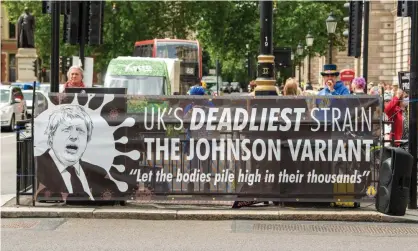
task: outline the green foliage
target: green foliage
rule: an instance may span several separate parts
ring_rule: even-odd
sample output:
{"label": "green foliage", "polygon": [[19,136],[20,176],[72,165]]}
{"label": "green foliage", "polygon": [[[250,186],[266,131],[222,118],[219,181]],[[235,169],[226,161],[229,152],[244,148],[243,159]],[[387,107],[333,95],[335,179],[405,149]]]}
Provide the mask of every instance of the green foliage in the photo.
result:
{"label": "green foliage", "polygon": [[314,37],[314,43],[312,47],[312,51],[321,55],[325,55],[328,47],[328,36],[325,21],[331,11],[333,12],[338,21],[336,33],[333,38],[334,45],[339,46],[344,46],[342,33],[344,29],[343,17],[345,16],[344,12],[343,2],[297,1],[279,1],[277,4],[277,9],[274,15],[275,17],[274,42],[276,46],[285,46],[292,47],[294,52],[299,42],[306,46],[306,36],[309,30]]}
{"label": "green foliage", "polygon": [[[167,37],[185,39],[190,38],[191,33],[196,32],[203,49],[208,53],[209,68],[215,68],[215,59],[220,60],[222,67],[222,77],[228,81],[247,81],[247,70],[245,63],[248,43],[251,55],[258,55],[260,43],[259,2],[239,1],[106,1],[104,19],[103,36],[104,44],[99,46],[87,46],[85,56],[95,56],[95,71],[105,71],[112,57],[133,55],[134,42],[142,40]],[[344,14],[343,2],[297,1],[278,1],[274,13],[274,25],[273,40],[275,47],[282,46],[290,46],[295,50],[300,40],[304,45],[306,34],[310,31],[314,38],[313,52],[323,55],[327,52],[328,37],[325,22],[331,10],[338,19],[337,33],[333,38],[335,46],[343,46]],[[41,1],[4,1],[11,21],[15,22],[22,13],[25,5],[29,7],[36,20],[35,41],[38,54],[41,58],[44,67],[48,67],[51,47],[51,15],[41,13]],[[71,46],[62,42],[62,28],[61,26],[60,55],[65,56],[78,55],[78,45]],[[113,3],[116,3],[116,11],[113,10]],[[64,20],[61,15],[61,25]]]}
{"label": "green foliage", "polygon": [[[247,44],[252,55],[258,55],[260,43],[260,24],[258,6],[258,2],[239,2],[223,1],[221,2],[213,2],[202,4],[202,15],[203,19],[198,22],[197,28],[199,32],[199,39],[212,58],[211,66],[214,67],[214,60],[218,57],[222,66],[222,77],[228,81],[234,80],[242,82],[247,80],[247,68],[245,67],[246,45]],[[322,55],[326,54],[328,46],[328,36],[325,21],[332,10],[338,20],[338,24],[336,33],[333,38],[333,42],[335,46],[344,46],[344,39],[342,35],[344,28],[343,16],[345,16],[343,2],[295,1],[277,1],[277,7],[273,14],[274,25],[273,38],[274,46],[279,47],[283,46],[290,47],[295,51],[299,41],[305,45],[305,38],[309,31],[314,37],[314,43],[310,53],[316,53]],[[296,56],[296,64],[298,59]]]}

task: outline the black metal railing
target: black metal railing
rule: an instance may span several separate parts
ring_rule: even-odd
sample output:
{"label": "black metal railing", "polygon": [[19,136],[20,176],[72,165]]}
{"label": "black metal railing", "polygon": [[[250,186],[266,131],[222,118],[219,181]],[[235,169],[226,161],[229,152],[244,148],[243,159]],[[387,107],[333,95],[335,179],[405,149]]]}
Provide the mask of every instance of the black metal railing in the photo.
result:
{"label": "black metal railing", "polygon": [[16,202],[18,206],[20,203],[20,195],[31,195],[33,205],[35,205],[34,195],[35,193],[35,170],[34,153],[33,140],[31,130],[32,128],[28,127],[30,121],[22,121],[16,124],[16,145],[17,149],[16,154]]}
{"label": "black metal railing", "polygon": [[[331,174],[341,172],[345,174],[350,174],[352,169],[358,169],[362,171],[370,171],[370,176],[360,184],[343,183],[338,185],[332,184],[327,184],[319,188],[307,183],[289,184],[268,184],[261,182],[254,188],[242,183],[238,183],[236,178],[231,182],[221,182],[216,186],[208,182],[175,182],[178,170],[183,174],[199,170],[203,173],[210,173],[214,174],[228,171],[238,177],[239,171],[253,173],[258,165],[263,177],[266,170],[272,170],[271,165],[265,161],[255,161],[252,157],[249,161],[235,160],[220,160],[219,155],[213,160],[204,161],[196,159],[192,160],[184,160],[188,150],[184,150],[188,140],[182,135],[180,147],[181,156],[180,160],[170,160],[171,156],[166,160],[157,160],[157,155],[153,151],[151,160],[142,159],[140,167],[154,172],[153,180],[145,185],[150,189],[153,200],[166,200],[172,197],[178,199],[186,195],[191,195],[194,199],[239,200],[255,199],[260,200],[313,202],[318,201],[328,202],[333,201],[356,201],[373,200],[374,198],[366,189],[371,186],[378,188],[380,163],[382,162],[382,151],[375,149],[381,149],[383,141],[379,136],[372,148],[371,159],[368,163],[344,162],[332,162],[316,167],[314,163],[306,162],[298,165],[302,175],[315,168],[323,174]],[[31,195],[35,205],[36,184],[35,179],[36,173],[35,166],[32,127],[22,123],[18,124],[16,133],[17,149],[17,183],[16,192],[17,202],[19,206],[21,195]],[[221,132],[219,139],[239,139],[247,136],[239,132]],[[155,179],[157,171],[174,174],[171,182],[157,182]],[[278,161],[275,171],[286,168]],[[146,157],[146,151],[142,155]],[[158,134],[153,136],[158,138]]]}

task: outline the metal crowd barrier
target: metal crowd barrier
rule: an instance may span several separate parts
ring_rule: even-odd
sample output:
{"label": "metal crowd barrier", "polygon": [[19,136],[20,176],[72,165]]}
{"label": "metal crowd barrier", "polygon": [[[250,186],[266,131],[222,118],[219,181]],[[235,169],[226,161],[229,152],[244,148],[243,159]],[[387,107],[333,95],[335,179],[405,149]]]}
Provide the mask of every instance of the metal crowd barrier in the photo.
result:
{"label": "metal crowd barrier", "polygon": [[[351,174],[352,170],[357,169],[363,171],[370,171],[370,175],[365,181],[360,184],[332,184],[326,185],[321,189],[313,191],[310,184],[302,183],[292,184],[288,183],[278,184],[267,184],[262,182],[249,188],[244,184],[238,184],[235,178],[233,182],[224,182],[216,187],[208,182],[183,182],[177,183],[173,181],[177,178],[177,172],[192,174],[195,169],[207,173],[220,173],[228,171],[233,173],[236,178],[240,169],[244,172],[254,173],[258,165],[263,177],[266,169],[262,167],[270,164],[266,160],[256,161],[253,158],[248,161],[227,160],[221,161],[217,156],[216,160],[208,160],[204,161],[196,160],[185,160],[185,153],[184,148],[188,140],[184,139],[181,140],[180,150],[181,154],[180,160],[157,160],[157,154],[153,153],[152,160],[142,160],[140,166],[146,169],[146,172],[153,171],[153,180],[145,186],[152,190],[153,200],[164,200],[177,198],[182,199],[181,196],[198,196],[194,199],[202,199],[210,197],[212,199],[227,200],[231,198],[237,200],[236,196],[241,197],[241,200],[247,200],[251,198],[280,201],[319,202],[344,201],[355,201],[374,200],[374,194],[369,194],[368,188],[372,186],[377,189],[379,180],[379,170],[383,151],[380,151],[383,142],[379,136],[373,146],[372,144],[371,161],[367,163],[343,162],[330,163],[320,167],[328,170],[319,170],[322,174],[343,172],[345,174]],[[170,182],[157,182],[155,173],[162,170],[166,173],[173,173],[173,180]],[[315,169],[315,163],[306,162],[298,166],[302,173]],[[222,132],[220,138],[237,139],[241,137],[240,133],[234,132]],[[286,169],[279,162],[276,170]]]}
{"label": "metal crowd barrier", "polygon": [[20,205],[20,195],[32,195],[32,204],[35,205],[35,200],[34,196],[35,192],[35,174],[34,151],[30,120],[28,121],[21,121],[16,123],[16,145],[17,149],[16,164],[16,201],[17,205]]}
{"label": "metal crowd barrier", "polygon": [[[265,161],[238,161],[234,160],[228,161],[219,159],[206,161],[189,161],[185,160],[184,144],[180,144],[181,157],[179,161],[167,160],[156,161],[156,154],[152,155],[152,160],[143,160],[139,165],[155,173],[160,170],[173,173],[173,181],[164,183],[153,180],[147,187],[151,188],[153,197],[157,200],[166,200],[171,196],[197,195],[206,198],[216,198],[222,200],[237,200],[236,196],[248,201],[249,196],[259,199],[270,200],[310,202],[317,201],[327,202],[345,200],[354,201],[374,200],[373,196],[366,196],[368,186],[378,187],[379,177],[379,168],[383,158],[379,150],[384,142],[381,137],[372,148],[371,160],[364,169],[371,172],[367,181],[361,184],[361,188],[354,189],[351,184],[339,184],[337,188],[332,184],[327,186],[324,191],[309,191],[309,184],[274,184],[268,185],[261,183],[257,189],[250,189],[247,193],[244,184],[239,185],[236,180],[215,186],[206,182],[195,182],[191,183],[181,182],[176,184],[174,181],[178,170],[182,173],[189,173],[195,169],[214,174],[226,171],[233,172],[237,178],[239,170],[253,172],[256,166],[265,163]],[[17,124],[16,132],[17,152],[17,174],[16,199],[19,206],[21,195],[31,195],[33,204],[35,206],[36,178],[32,132],[32,125],[25,121]],[[331,171],[335,173],[339,169],[348,174],[350,169],[355,168],[356,163],[350,162],[329,163],[324,173]],[[244,136],[238,132],[221,132],[221,138],[238,139]],[[307,170],[311,170],[313,165],[308,162],[298,168]],[[188,141],[183,137],[183,143]]]}

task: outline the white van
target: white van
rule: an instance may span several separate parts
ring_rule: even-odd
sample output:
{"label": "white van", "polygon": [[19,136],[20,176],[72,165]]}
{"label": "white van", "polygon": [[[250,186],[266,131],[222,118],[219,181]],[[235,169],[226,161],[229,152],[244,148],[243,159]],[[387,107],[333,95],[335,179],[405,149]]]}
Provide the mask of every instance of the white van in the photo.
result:
{"label": "white van", "polygon": [[111,60],[109,64],[105,78],[104,87],[109,88],[127,88],[127,94],[132,95],[172,95],[177,92],[179,92],[180,74],[180,61],[175,59],[146,58],[140,57],[119,57]]}

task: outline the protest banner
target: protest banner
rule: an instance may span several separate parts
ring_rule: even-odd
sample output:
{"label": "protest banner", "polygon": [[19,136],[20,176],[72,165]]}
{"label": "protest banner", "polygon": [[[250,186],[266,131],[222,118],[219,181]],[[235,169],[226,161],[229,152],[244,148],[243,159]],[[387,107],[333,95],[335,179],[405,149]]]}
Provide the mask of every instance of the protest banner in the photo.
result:
{"label": "protest banner", "polygon": [[333,188],[335,184],[344,185],[351,184],[354,190],[347,194],[358,199],[364,198],[373,181],[374,159],[371,149],[380,139],[380,101],[378,96],[334,97],[220,97],[213,99],[207,96],[135,96],[111,94],[67,94],[50,94],[48,109],[38,114],[34,121],[34,148],[38,182],[36,196],[38,200],[120,200],[169,199],[185,196],[196,199],[248,200],[268,198],[272,200],[301,198],[316,200],[334,201],[336,194]]}
{"label": "protest banner", "polygon": [[410,72],[400,71],[398,74],[399,88],[409,93],[410,89]]}

